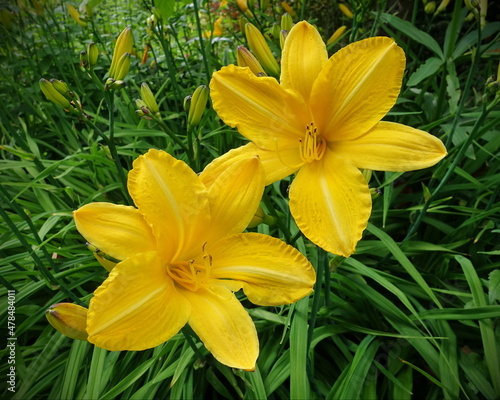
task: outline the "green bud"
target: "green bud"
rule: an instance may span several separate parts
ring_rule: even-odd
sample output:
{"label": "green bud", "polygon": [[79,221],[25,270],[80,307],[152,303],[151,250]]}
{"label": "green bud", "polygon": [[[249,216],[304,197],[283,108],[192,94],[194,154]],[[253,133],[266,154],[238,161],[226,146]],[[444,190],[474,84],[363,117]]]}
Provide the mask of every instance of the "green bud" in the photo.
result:
{"label": "green bud", "polygon": [[189,112],[191,105],[192,97],[193,96],[189,95],[185,97],[183,101],[183,107],[185,111],[185,112]]}
{"label": "green bud", "polygon": [[87,316],[88,310],[85,308],[75,304],[69,303],[59,303],[51,306],[45,313],[45,315],[49,323],[57,330],[64,335],[73,339],[86,341],[88,336],[86,329]]}
{"label": "green bud", "polygon": [[66,110],[72,109],[70,101],[65,97],[54,87],[52,83],[42,78],[39,82],[40,87],[46,98],[58,106]]}
{"label": "green bud", "polygon": [[246,23],[245,28],[245,32],[248,43],[252,52],[259,61],[267,73],[275,77],[279,77],[280,70],[278,64],[271,51],[263,35],[254,25],[250,23]]}
{"label": "green bud", "polygon": [[285,44],[286,37],[288,36],[288,31],[286,30],[281,30],[279,38],[280,38],[280,45],[281,49],[283,49]]}
{"label": "green bud", "polygon": [[81,69],[87,69],[89,68],[89,64],[87,52],[84,50],[80,52],[80,61],[79,61]]}
{"label": "green bud", "polygon": [[141,97],[148,109],[154,114],[158,114],[159,112],[159,107],[155,99],[155,97],[148,85],[144,82],[141,86]]}
{"label": "green bud", "polygon": [[190,103],[187,122],[188,127],[188,131],[198,125],[202,117],[205,110],[209,95],[209,91],[207,86],[201,84],[195,91],[192,96]]}
{"label": "green bud", "polygon": [[50,82],[55,89],[60,93],[67,98],[73,98],[74,94],[70,91],[68,86],[64,81],[58,80],[54,78],[50,78]]}
{"label": "green bud", "polygon": [[126,27],[120,34],[118,38],[115,46],[112,60],[109,72],[109,77],[119,80],[116,76],[118,71],[118,65],[121,61],[124,54],[127,53],[131,54],[133,47],[133,35],[130,27]]}
{"label": "green bud", "polygon": [[293,23],[291,15],[287,13],[286,13],[282,15],[281,20],[281,30],[283,30],[290,31],[293,25]]}
{"label": "green bud", "polygon": [[427,3],[424,8],[425,13],[430,14],[434,13],[434,12],[436,9],[436,3],[434,1],[430,1],[432,2]]}
{"label": "green bud", "polygon": [[260,0],[259,3],[259,7],[262,11],[266,11],[269,5],[269,0]]}
{"label": "green bud", "polygon": [[98,58],[99,53],[97,45],[93,42],[92,42],[88,45],[87,49],[88,63],[90,68],[92,68],[96,65]]}
{"label": "green bud", "polygon": [[266,76],[264,70],[259,62],[255,57],[248,49],[241,45],[237,47],[237,62],[238,66],[244,67],[248,67],[256,76]]}
{"label": "green bud", "polygon": [[123,80],[126,76],[129,70],[131,62],[131,54],[127,52],[123,54],[117,64],[115,72],[115,76],[112,76],[116,81]]}

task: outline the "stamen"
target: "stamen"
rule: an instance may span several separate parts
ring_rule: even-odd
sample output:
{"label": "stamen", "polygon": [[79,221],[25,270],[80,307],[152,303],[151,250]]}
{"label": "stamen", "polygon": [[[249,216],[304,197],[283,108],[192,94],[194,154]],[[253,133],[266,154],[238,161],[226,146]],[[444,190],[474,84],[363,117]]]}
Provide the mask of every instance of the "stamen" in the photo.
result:
{"label": "stamen", "polygon": [[286,163],[282,158],[280,154],[278,143],[278,138],[275,137],[274,139],[275,145],[275,151],[279,160],[283,164],[287,167],[291,169],[297,169],[301,167],[301,166],[305,164],[303,162],[292,165]]}
{"label": "stamen", "polygon": [[304,139],[299,140],[300,145],[299,146],[301,159],[305,162],[311,162],[316,160],[320,160],[324,154],[326,150],[326,141],[322,137],[318,135],[317,130],[318,129],[314,126],[314,122],[312,122],[306,126],[306,131]]}

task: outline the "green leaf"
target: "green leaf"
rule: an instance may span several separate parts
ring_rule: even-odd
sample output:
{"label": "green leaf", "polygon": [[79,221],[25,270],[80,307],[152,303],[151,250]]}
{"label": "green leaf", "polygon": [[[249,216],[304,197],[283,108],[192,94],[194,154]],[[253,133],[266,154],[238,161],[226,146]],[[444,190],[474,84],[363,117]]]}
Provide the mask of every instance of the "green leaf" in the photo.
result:
{"label": "green leaf", "polygon": [[441,59],[444,60],[444,55],[442,50],[437,41],[431,36],[427,33],[416,28],[411,22],[405,21],[394,15],[383,13],[380,16],[382,21],[389,24],[413,40],[425,46]]}
{"label": "green leaf", "polygon": [[154,1],[155,7],[157,7],[163,19],[166,20],[171,16],[174,10],[175,2],[175,0],[156,0]]}
{"label": "green leaf", "polygon": [[495,302],[500,300],[500,270],[496,270],[492,271],[489,275],[489,286],[488,297],[489,303],[493,305]]}
{"label": "green leaf", "polygon": [[433,75],[438,72],[440,68],[444,63],[442,59],[435,57],[431,57],[418,67],[416,71],[411,75],[407,83],[408,86],[415,86],[425,79]]}

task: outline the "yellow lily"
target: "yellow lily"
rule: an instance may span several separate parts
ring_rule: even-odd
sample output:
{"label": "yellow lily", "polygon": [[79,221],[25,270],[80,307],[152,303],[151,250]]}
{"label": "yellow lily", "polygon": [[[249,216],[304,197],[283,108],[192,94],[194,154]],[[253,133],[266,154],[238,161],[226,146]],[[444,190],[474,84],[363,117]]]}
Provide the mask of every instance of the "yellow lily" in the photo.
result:
{"label": "yellow lily", "polygon": [[215,179],[205,171],[199,176],[184,163],[162,151],[151,150],[146,154],[136,159],[128,176],[128,189],[137,208],[107,203],[91,203],[74,212],[76,227],[85,238],[105,253],[122,261],[116,265],[90,301],[87,322],[88,341],[108,350],[141,350],[157,346],[170,338],[188,323],[216,359],[230,367],[253,370],[259,350],[256,329],[249,315],[233,293],[242,288],[249,301],[259,305],[277,305],[295,302],[311,292],[315,279],[314,270],[305,257],[294,248],[275,238],[255,233],[242,233],[256,212],[264,187],[264,174],[257,157],[238,160]]}
{"label": "yellow lily", "polygon": [[214,176],[239,158],[258,154],[266,172],[266,185],[299,171],[290,188],[290,210],[299,228],[313,242],[329,252],[347,257],[352,254],[366,227],[371,211],[371,198],[367,183],[359,169],[391,171],[408,171],[432,166],[446,155],[446,149],[440,140],[425,132],[397,123],[380,121],[395,103],[400,90],[405,64],[404,52],[392,39],[385,37],[370,38],[348,45],[328,59],[326,48],[317,30],[307,22],[300,22],[290,30],[282,54],[280,83],[269,77],[256,77],[249,69],[229,65],[214,74],[210,85],[213,107],[224,122],[233,127],[253,142],[232,151],[213,161],[206,169]]}

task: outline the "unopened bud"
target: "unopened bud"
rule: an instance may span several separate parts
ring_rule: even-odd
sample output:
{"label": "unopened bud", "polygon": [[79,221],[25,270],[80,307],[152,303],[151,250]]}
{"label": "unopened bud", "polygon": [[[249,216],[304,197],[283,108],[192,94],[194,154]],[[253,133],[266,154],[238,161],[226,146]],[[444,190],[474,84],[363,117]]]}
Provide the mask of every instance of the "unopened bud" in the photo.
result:
{"label": "unopened bud", "polygon": [[244,67],[248,67],[257,77],[260,74],[265,74],[264,70],[259,62],[255,57],[248,49],[241,45],[237,49],[237,62],[238,66]]}
{"label": "unopened bud", "polygon": [[327,43],[327,45],[334,43],[340,39],[345,32],[347,28],[345,25],[344,25],[335,30],[334,32],[328,40]]}
{"label": "unopened bud", "polygon": [[293,26],[293,23],[291,15],[287,13],[286,13],[282,15],[281,20],[281,25],[280,23],[281,30],[283,30],[290,31]]}
{"label": "unopened bud", "polygon": [[207,86],[201,84],[195,91],[192,96],[190,103],[187,122],[188,131],[198,125],[202,117],[205,110],[209,95],[209,91]]}
{"label": "unopened bud", "polygon": [[246,37],[252,52],[259,61],[266,72],[270,75],[277,77],[279,76],[279,68],[278,64],[271,51],[264,37],[260,31],[251,23],[247,23],[245,26]]}
{"label": "unopened bud", "polygon": [[286,30],[281,30],[280,33],[280,37],[279,35],[280,41],[280,45],[281,49],[283,49],[285,44],[286,37],[288,36],[288,31]]}
{"label": "unopened bud", "polygon": [[67,4],[67,9],[70,15],[79,26],[86,27],[87,25],[87,23],[81,19],[80,13],[79,12],[73,5],[69,4]]}
{"label": "unopened bud", "polygon": [[43,78],[39,82],[40,87],[46,98],[58,106],[66,110],[72,109],[70,101],[64,96],[54,87],[52,83]]}
{"label": "unopened bud", "polygon": [[248,228],[253,228],[257,226],[262,223],[269,225],[274,225],[276,221],[276,218],[266,214],[265,213],[261,207],[259,206],[254,216],[247,227]]}
{"label": "unopened bud", "polygon": [[[430,14],[434,13],[436,9],[436,5],[435,1],[431,1],[424,6],[424,10],[426,14]],[[436,13],[437,15],[437,12]]]}
{"label": "unopened bud", "polygon": [[293,17],[296,14],[292,7],[286,2],[284,1],[280,3],[282,4],[281,5],[285,11],[287,13]]}
{"label": "unopened bud", "polygon": [[123,80],[126,76],[129,70],[131,62],[131,54],[129,53],[124,53],[118,62],[117,66],[116,67],[115,74],[116,75],[112,76],[116,81],[121,80]]}
{"label": "unopened bud", "polygon": [[80,59],[79,63],[81,68],[83,69],[87,69],[89,68],[89,64],[87,52],[84,50],[80,52]]}
{"label": "unopened bud", "polygon": [[126,53],[131,53],[133,48],[133,35],[130,27],[126,27],[120,34],[118,38],[114,49],[113,56],[109,72],[109,77],[118,80],[120,79],[116,77],[118,70],[118,64],[124,61],[122,57]]}
{"label": "unopened bud", "polygon": [[269,0],[259,0],[259,7],[262,11],[266,11],[269,5]]}
{"label": "unopened bud", "polygon": [[435,14],[436,15],[440,13],[445,10],[448,5],[450,1],[451,0],[442,0],[438,7],[437,8]]}
{"label": "unopened bud", "polygon": [[92,68],[96,65],[98,59],[99,51],[97,46],[96,43],[92,42],[87,46],[87,55],[88,59],[89,67]]}
{"label": "unopened bud", "polygon": [[155,97],[148,85],[144,82],[141,86],[141,97],[145,107],[154,114],[159,114],[159,107],[155,99]]}
{"label": "unopened bud", "polygon": [[73,339],[86,341],[88,336],[86,329],[87,315],[88,311],[87,308],[71,303],[59,303],[51,306],[45,313],[45,315],[49,323],[57,330],[64,335]]}
{"label": "unopened bud", "polygon": [[339,3],[338,6],[340,10],[347,18],[352,19],[353,19],[354,16],[352,12],[345,4],[341,3]]}

